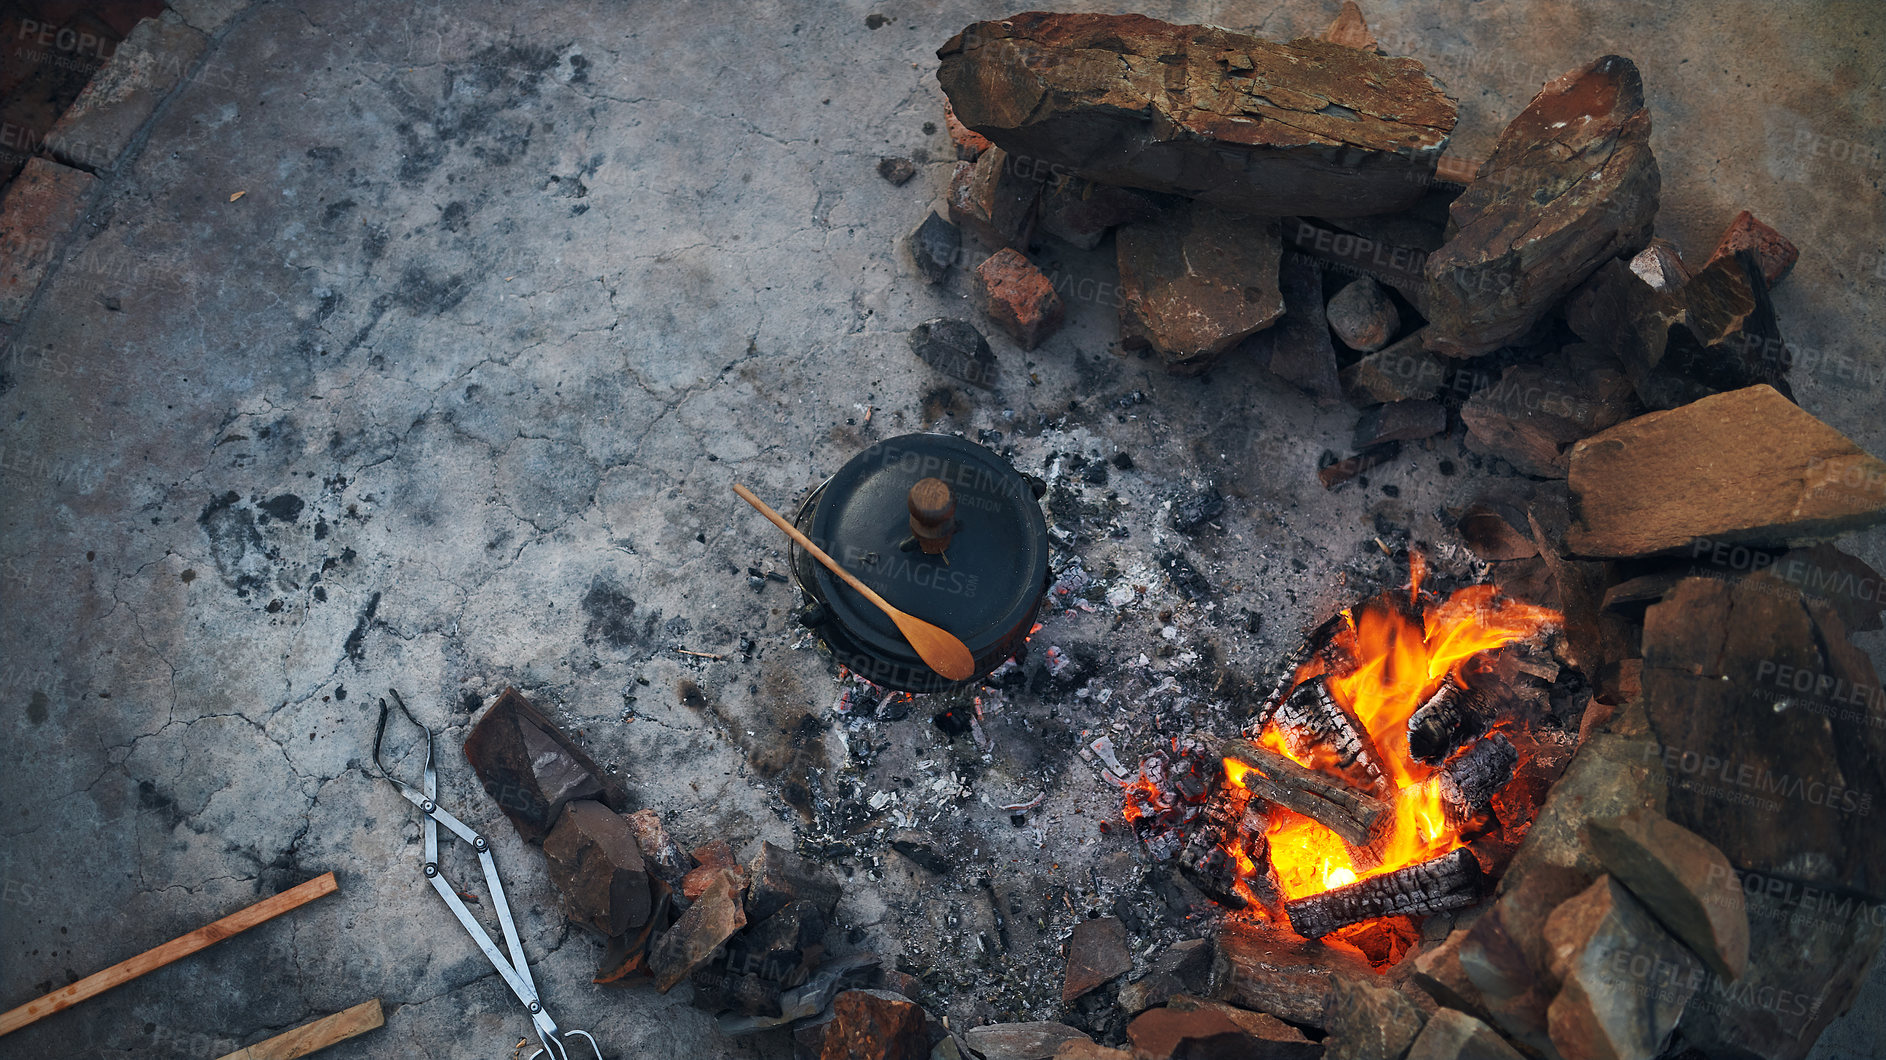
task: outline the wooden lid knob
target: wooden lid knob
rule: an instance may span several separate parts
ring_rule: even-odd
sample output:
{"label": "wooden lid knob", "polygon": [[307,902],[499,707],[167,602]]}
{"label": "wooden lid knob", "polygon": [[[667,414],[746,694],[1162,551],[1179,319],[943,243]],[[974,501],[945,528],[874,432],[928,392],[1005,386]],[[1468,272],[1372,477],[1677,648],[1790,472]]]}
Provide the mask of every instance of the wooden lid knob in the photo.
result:
{"label": "wooden lid knob", "polygon": [[947,548],[955,526],[955,502],[948,485],[939,478],[924,478],[911,487],[907,499],[910,529],[926,553],[937,554]]}

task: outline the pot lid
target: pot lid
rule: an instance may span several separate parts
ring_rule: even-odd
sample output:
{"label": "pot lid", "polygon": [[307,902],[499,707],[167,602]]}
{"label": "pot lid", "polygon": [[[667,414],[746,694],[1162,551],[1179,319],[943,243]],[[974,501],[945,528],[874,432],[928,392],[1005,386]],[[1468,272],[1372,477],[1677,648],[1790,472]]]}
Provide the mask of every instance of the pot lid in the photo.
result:
{"label": "pot lid", "polygon": [[[979,445],[952,436],[912,434],[883,441],[854,457],[822,487],[808,535],[848,570],[899,609],[937,625],[960,638],[979,659],[1031,617],[1046,586],[1049,558],[1045,520],[1030,482],[999,455]],[[869,653],[900,662],[921,663],[888,616],[820,565],[815,571],[817,590],[832,615]],[[954,503],[954,529],[942,554],[928,555],[912,529],[912,490],[920,481],[941,480]],[[927,481],[921,499],[936,487]]]}

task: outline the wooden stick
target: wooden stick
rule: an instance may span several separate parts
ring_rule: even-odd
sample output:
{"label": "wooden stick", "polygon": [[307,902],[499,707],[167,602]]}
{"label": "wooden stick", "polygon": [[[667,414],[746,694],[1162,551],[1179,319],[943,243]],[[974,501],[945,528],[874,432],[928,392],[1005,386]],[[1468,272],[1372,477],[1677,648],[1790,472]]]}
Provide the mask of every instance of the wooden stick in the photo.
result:
{"label": "wooden stick", "polygon": [[249,906],[237,912],[0,1015],[0,1035],[4,1035],[205,948],[339,889],[332,871],[314,879]]}
{"label": "wooden stick", "polygon": [[1219,755],[1239,760],[1254,770],[1245,776],[1244,783],[1252,792],[1276,804],[1320,822],[1354,846],[1365,847],[1372,841],[1378,828],[1392,820],[1391,805],[1343,785],[1245,739],[1236,737],[1217,741]]}
{"label": "wooden stick", "polygon": [[217,1060],[294,1060],[385,1025],[380,1000],[373,999],[342,1011],[324,1017],[266,1040],[222,1056]]}

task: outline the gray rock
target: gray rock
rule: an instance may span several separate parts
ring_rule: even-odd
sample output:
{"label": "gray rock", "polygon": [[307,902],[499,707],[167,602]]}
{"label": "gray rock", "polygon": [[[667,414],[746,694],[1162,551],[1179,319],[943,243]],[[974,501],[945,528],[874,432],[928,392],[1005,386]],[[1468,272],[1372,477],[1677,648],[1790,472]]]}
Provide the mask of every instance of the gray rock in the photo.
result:
{"label": "gray rock", "polygon": [[1328,322],[1338,338],[1353,350],[1366,353],[1378,351],[1388,344],[1400,327],[1399,310],[1381,286],[1372,278],[1362,277],[1342,287],[1330,300],[1326,308]]}
{"label": "gray rock", "polygon": [[998,375],[998,362],[987,341],[973,325],[965,321],[949,318],[936,318],[917,325],[909,334],[910,348],[927,364],[948,376],[985,389],[994,388]]}
{"label": "gray rock", "polygon": [[1406,1060],[1523,1060],[1523,1056],[1489,1026],[1471,1016],[1453,1009],[1443,1008],[1430,1017],[1406,1055]]}
{"label": "gray rock", "polygon": [[124,151],[162,101],[192,69],[208,44],[204,34],[173,15],[141,21],[113,53],[109,62],[96,74],[46,137],[54,156],[67,164],[99,172],[115,169]]}
{"label": "gray rock", "polygon": [[907,247],[915,264],[930,284],[940,283],[946,279],[951,268],[961,259],[962,249],[961,232],[956,226],[932,211],[925,220],[907,239]]}
{"label": "gray rock", "polygon": [[1393,402],[1365,410],[1357,422],[1353,445],[1360,449],[1390,441],[1407,441],[1430,437],[1446,430],[1448,421],[1446,409],[1435,401],[1406,400]]}

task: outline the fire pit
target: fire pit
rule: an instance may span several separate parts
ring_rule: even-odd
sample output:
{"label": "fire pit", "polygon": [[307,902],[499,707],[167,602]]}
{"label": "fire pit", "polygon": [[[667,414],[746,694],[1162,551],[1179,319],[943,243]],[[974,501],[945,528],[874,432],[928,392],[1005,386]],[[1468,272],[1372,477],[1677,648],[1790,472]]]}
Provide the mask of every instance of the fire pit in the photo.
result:
{"label": "fire pit", "polygon": [[1519,675],[1557,674],[1551,662],[1520,669],[1562,622],[1558,612],[1501,595],[1493,585],[1473,585],[1440,597],[1422,587],[1423,566],[1417,553],[1408,588],[1383,593],[1337,615],[1313,633],[1298,662],[1240,736],[1222,739],[1196,734],[1144,759],[1127,791],[1124,811],[1155,860],[1175,859],[1187,878],[1220,903],[1316,938],[1329,935],[1368,942],[1364,949],[1383,962],[1399,957],[1413,933],[1386,920],[1449,911],[1472,905],[1484,894],[1487,864],[1504,861],[1493,843],[1524,835],[1532,808],[1519,798],[1494,808],[1520,763],[1511,729],[1531,747]]}

